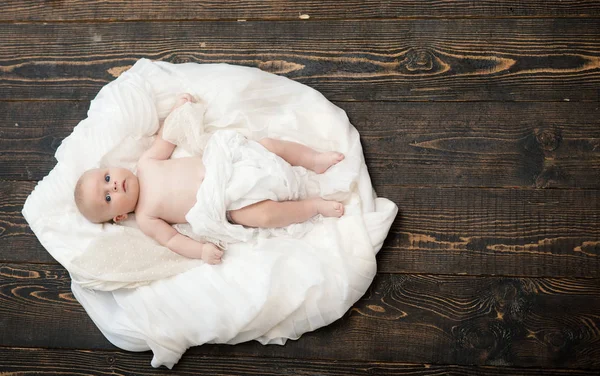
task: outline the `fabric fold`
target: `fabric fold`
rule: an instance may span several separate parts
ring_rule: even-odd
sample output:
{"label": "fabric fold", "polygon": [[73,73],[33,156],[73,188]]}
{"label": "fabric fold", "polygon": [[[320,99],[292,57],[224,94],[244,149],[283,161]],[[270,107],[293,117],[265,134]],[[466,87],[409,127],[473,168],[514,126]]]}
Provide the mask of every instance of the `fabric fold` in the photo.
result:
{"label": "fabric fold", "polygon": [[[226,217],[226,211],[235,210],[266,200],[278,201],[297,200],[318,196],[317,182],[312,182],[312,189],[308,189],[310,172],[299,166],[292,166],[283,159],[269,151],[256,141],[250,140],[234,130],[219,130],[210,137],[202,159],[205,170],[205,178],[197,193],[196,203],[186,215],[186,219],[191,227],[192,234],[182,229],[181,224],[175,227],[191,236],[203,240],[208,240],[226,249],[229,243],[254,241],[255,237],[289,236],[299,238],[305,235],[319,218],[314,218],[304,223],[293,224],[283,228],[252,228],[230,223]],[[313,177],[317,175],[311,172]]]}

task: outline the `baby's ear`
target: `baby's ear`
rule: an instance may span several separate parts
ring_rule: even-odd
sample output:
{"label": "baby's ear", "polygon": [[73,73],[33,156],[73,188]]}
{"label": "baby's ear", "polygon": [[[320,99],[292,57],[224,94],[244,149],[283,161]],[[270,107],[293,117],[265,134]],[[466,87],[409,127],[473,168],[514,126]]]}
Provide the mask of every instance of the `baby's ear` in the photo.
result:
{"label": "baby's ear", "polygon": [[118,215],[113,218],[113,221],[116,223],[118,223],[126,219],[128,215],[126,214],[121,214],[123,215]]}

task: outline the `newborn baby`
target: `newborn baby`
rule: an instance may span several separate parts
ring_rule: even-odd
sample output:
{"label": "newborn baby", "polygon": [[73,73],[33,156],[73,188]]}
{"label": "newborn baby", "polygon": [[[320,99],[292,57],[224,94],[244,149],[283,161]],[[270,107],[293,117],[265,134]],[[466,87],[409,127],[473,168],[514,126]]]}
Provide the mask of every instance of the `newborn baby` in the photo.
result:
{"label": "newborn baby", "polygon": [[[113,167],[88,170],[78,180],[74,194],[77,207],[86,218],[96,224],[112,220],[117,223],[127,218],[128,213],[135,212],[137,224],[144,233],[172,251],[189,258],[199,258],[210,264],[220,263],[223,251],[213,244],[200,242],[183,235],[173,228],[171,224],[186,223],[186,215],[196,202],[196,195],[205,175],[205,169],[200,156],[169,159],[176,145],[162,139],[162,124],[154,143],[140,158],[137,165],[137,176],[127,169]],[[306,221],[318,214],[328,217],[340,217],[345,212],[342,203],[318,198],[310,198],[296,201],[279,201],[265,200],[227,213],[227,219],[231,222],[242,226],[267,228],[282,227]],[[337,152],[318,152],[301,144],[264,137],[258,143],[293,166],[301,166],[319,174],[325,172],[328,168],[344,159],[344,155]],[[194,102],[192,95],[184,94],[178,100],[173,110],[188,102]]]}

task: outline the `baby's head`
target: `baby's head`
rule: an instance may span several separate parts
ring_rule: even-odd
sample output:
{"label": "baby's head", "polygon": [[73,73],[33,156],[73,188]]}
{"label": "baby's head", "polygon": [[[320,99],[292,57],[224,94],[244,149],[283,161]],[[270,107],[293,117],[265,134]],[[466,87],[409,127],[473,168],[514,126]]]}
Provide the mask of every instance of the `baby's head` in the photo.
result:
{"label": "baby's head", "polygon": [[74,195],[76,204],[81,213],[90,221],[96,223],[106,222],[113,219],[116,223],[127,218],[127,214],[134,211],[139,197],[139,182],[136,176],[130,171],[124,168],[111,167],[87,170],[79,179],[75,188]]}

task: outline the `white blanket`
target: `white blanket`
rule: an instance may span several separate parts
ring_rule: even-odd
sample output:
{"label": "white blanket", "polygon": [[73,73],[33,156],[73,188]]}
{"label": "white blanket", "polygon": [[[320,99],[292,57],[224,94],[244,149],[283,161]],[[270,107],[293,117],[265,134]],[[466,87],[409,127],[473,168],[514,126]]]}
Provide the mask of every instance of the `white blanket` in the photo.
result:
{"label": "white blanket", "polygon": [[318,196],[319,192],[318,183],[314,178],[316,174],[300,166],[292,166],[283,159],[269,151],[256,141],[249,140],[236,131],[222,130],[216,132],[210,139],[203,157],[203,163],[206,171],[204,180],[196,196],[196,203],[186,215],[186,220],[191,226],[191,230],[196,236],[227,248],[229,243],[243,242],[247,243],[255,241],[257,237],[288,236],[299,238],[308,232],[318,217],[304,223],[293,224],[284,228],[251,228],[229,223],[226,217],[226,211],[239,209],[264,200],[282,201],[295,200]]}
{"label": "white blanket", "polygon": [[[105,86],[92,102],[88,115],[63,142],[56,154],[57,166],[36,187],[25,203],[23,214],[41,243],[71,273],[73,293],[108,340],[118,347],[132,351],[153,350],[152,366],[174,366],[188,347],[209,343],[237,343],[254,339],[264,344],[281,344],[337,320],[364,294],[376,272],[375,254],[381,247],[398,209],[390,200],[375,197],[364,160],[358,133],[343,112],[314,90],[296,82],[255,69],[223,64],[170,64],[142,59],[116,80]],[[135,161],[149,144],[161,118],[165,119],[178,93],[191,92],[205,104],[204,131],[213,135],[219,128],[236,130],[251,140],[272,137],[300,142],[321,151],[336,150],[346,154],[346,159],[323,174],[310,177],[322,197],[340,200],[346,205],[343,218],[317,218],[299,232],[264,233],[232,227],[213,228],[228,245],[222,264],[212,267],[197,260],[182,259],[148,239],[134,239],[141,236],[132,221],[128,226],[90,224],[78,213],[71,193],[78,177],[85,170],[105,164],[114,164],[135,170]],[[142,262],[113,249],[109,239],[119,238],[128,233],[133,243],[144,245],[152,256]],[[97,252],[104,247],[107,257],[114,258],[115,267],[99,270],[89,263],[89,251]],[[225,191],[226,207],[242,204],[243,199]],[[172,257],[166,269],[151,261],[162,256]],[[173,158],[190,154],[182,148],[176,148]],[[225,216],[222,206],[215,215]],[[225,146],[218,153],[228,153]]]}

